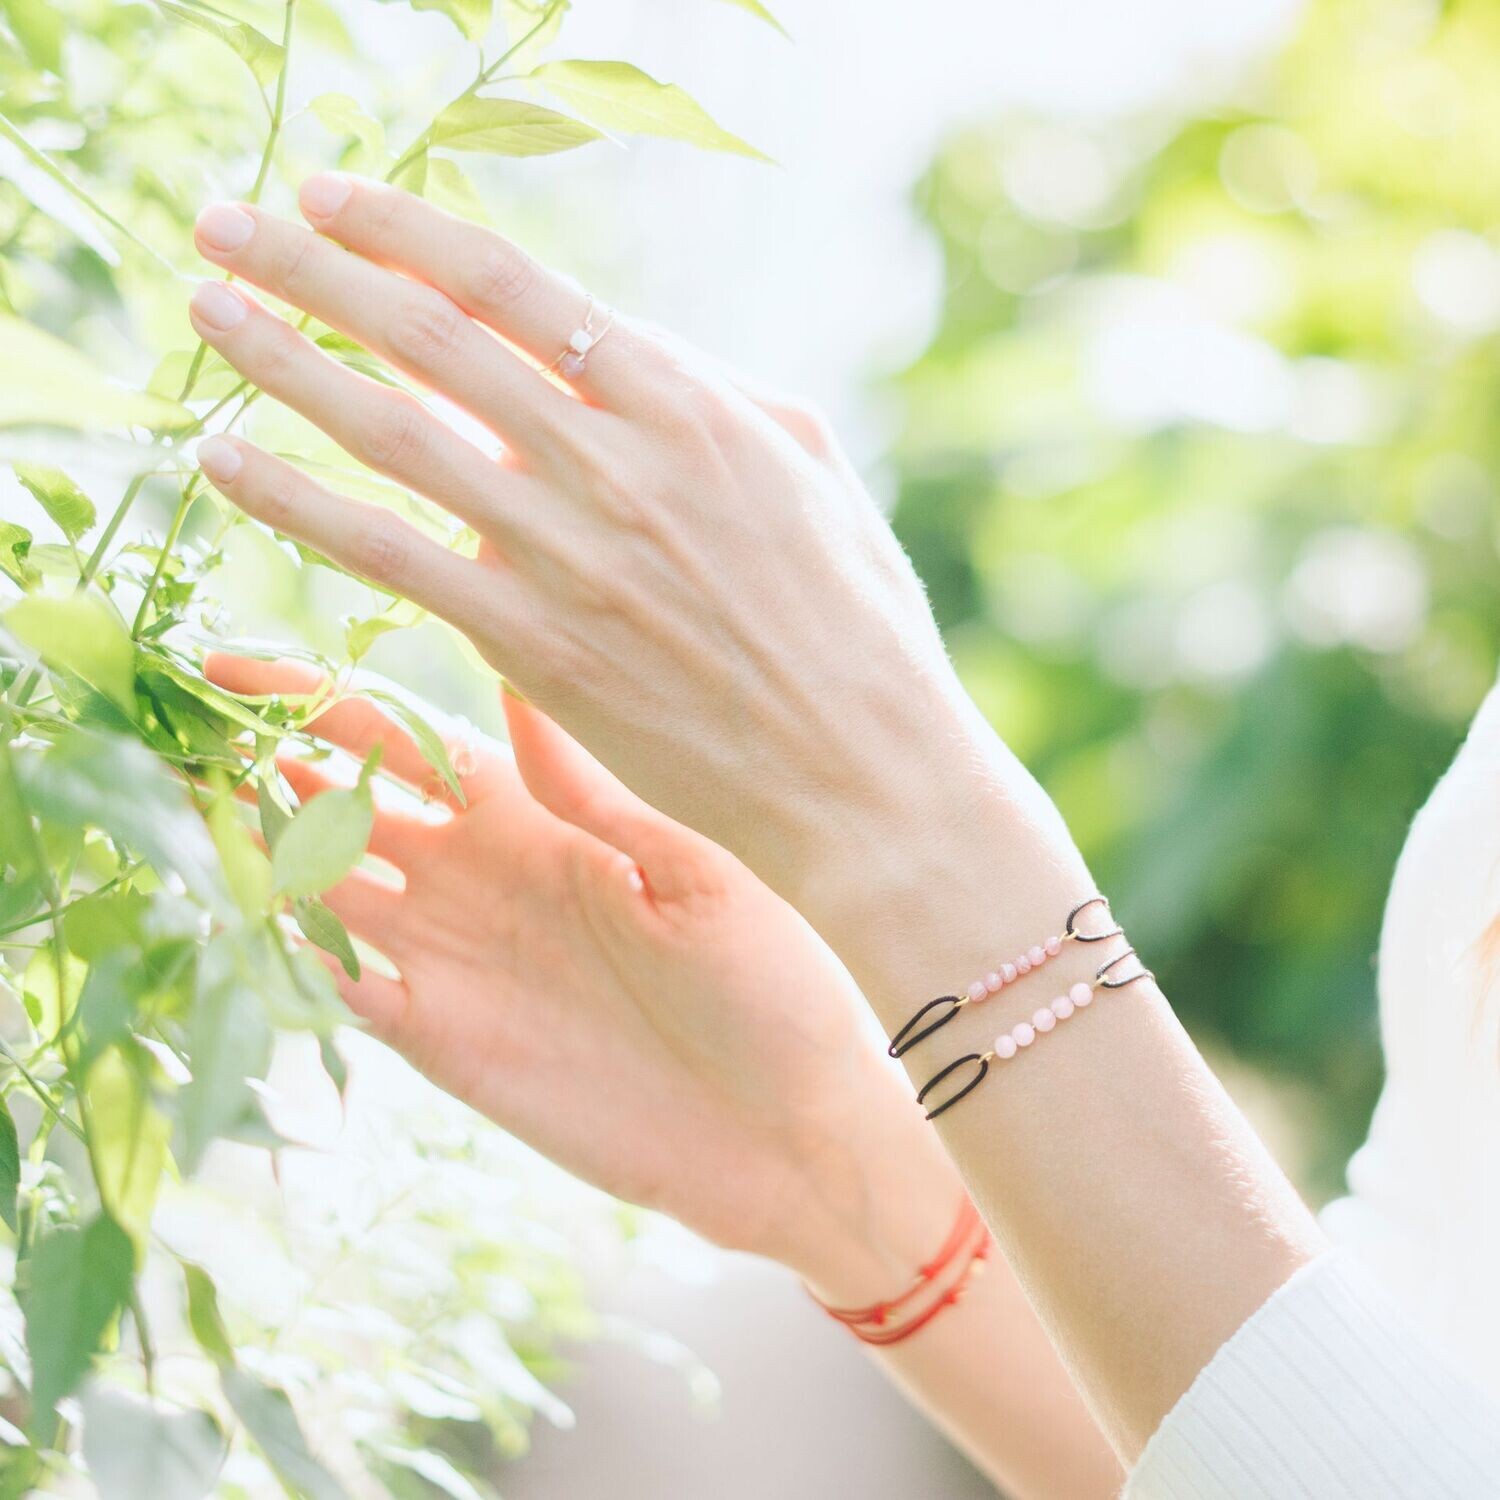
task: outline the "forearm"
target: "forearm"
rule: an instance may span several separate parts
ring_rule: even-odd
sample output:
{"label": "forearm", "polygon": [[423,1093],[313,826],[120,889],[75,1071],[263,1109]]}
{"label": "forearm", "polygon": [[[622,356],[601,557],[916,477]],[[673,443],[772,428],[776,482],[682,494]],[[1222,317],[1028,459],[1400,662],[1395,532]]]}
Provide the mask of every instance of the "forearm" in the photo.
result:
{"label": "forearm", "polygon": [[[1202,1060],[1153,984],[1112,992],[1011,1061],[993,1065],[985,1083],[942,1117],[937,1131],[1104,1431],[1127,1464],[1214,1351],[1320,1244],[1311,1217]],[[1065,914],[1093,889],[1086,867],[1046,800],[998,742],[984,742],[966,721],[964,749],[950,769],[928,767],[893,790],[876,839],[861,839],[861,820],[841,807],[829,836],[846,842],[812,871],[796,898],[850,967],[888,1031],[894,1032],[921,1002],[962,986],[996,962],[1059,931]],[[1040,974],[974,1007],[905,1056],[915,1084],[965,1052],[987,1050],[993,1038],[1124,948],[1114,944],[1069,945]]]}
{"label": "forearm", "polygon": [[[1118,1461],[1093,1420],[1008,1265],[993,1251],[956,1301],[898,1344],[866,1347],[876,1364],[1013,1500],[1088,1500],[1117,1494],[1123,1478]],[[932,1260],[964,1197],[964,1184],[937,1137],[921,1120],[899,1075],[883,1069],[869,1090],[869,1107],[833,1156],[825,1198],[832,1211],[829,1226],[789,1257],[816,1295],[829,1306],[867,1306],[901,1292],[918,1267]]]}

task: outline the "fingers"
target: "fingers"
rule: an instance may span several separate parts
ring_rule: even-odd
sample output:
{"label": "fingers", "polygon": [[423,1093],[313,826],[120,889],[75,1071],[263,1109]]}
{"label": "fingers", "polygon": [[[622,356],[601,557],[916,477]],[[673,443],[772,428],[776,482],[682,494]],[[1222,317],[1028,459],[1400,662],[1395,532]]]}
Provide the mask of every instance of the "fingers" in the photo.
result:
{"label": "fingers", "polygon": [[[378,705],[366,698],[351,696],[335,700],[306,725],[309,732],[362,760],[379,744],[382,752],[381,770],[430,799],[439,799],[456,809],[460,804],[423,754],[414,737]],[[286,658],[270,662],[211,651],[204,660],[204,672],[210,681],[241,696],[312,696],[326,689],[327,675],[314,665]],[[450,759],[464,789],[467,805],[487,794],[494,772],[499,769],[494,752],[465,743],[447,743]]]}
{"label": "fingers", "polygon": [[668,819],[628,789],[549,718],[511,692],[504,693],[504,708],[517,767],[532,797],[555,816],[592,835],[637,862],[651,895],[659,901],[676,900],[704,889],[709,861],[699,855],[715,847]]}
{"label": "fingers", "polygon": [[350,933],[370,943],[398,963],[409,945],[405,940],[405,923],[403,919],[403,892],[369,874],[356,870],[318,897],[340,920]]}
{"label": "fingers", "polygon": [[[397,268],[438,289],[464,311],[531,354],[541,365],[552,366],[590,315],[590,299],[574,282],[546,269],[506,239],[441,211],[419,198],[389,186],[341,174],[321,174],[304,182],[299,201],[304,215],[318,231],[366,257]],[[653,363],[653,344],[634,330],[618,324],[583,361],[581,372],[563,371],[577,388],[610,405],[626,404]],[[601,307],[593,308],[594,336],[598,336],[611,314]]]}
{"label": "fingers", "polygon": [[406,598],[472,632],[488,628],[494,600],[480,601],[480,567],[418,532],[391,512],[334,494],[291,465],[238,438],[215,436],[198,445],[200,468],[219,491],[248,514],[290,537],[295,537],[352,572]]}
{"label": "fingers", "polygon": [[435,500],[438,504],[489,535],[503,528],[506,513],[513,513],[528,485],[524,477],[502,467],[443,423],[417,399],[347,368],[241,290],[218,281],[200,284],[189,307],[192,324],[201,337],[252,383],[315,423],[360,462]]}
{"label": "fingers", "polygon": [[358,980],[351,979],[336,957],[319,949],[314,949],[315,954],[333,976],[344,1002],[355,1015],[364,1020],[376,1038],[388,1042],[399,1034],[410,1005],[410,994],[404,982],[375,972],[365,965]]}
{"label": "fingers", "polygon": [[246,204],[218,203],[207,208],[198,219],[194,235],[197,248],[208,259],[344,333],[525,446],[528,432],[556,435],[561,424],[577,417],[576,405],[468,317],[449,296],[338,248],[333,242]]}

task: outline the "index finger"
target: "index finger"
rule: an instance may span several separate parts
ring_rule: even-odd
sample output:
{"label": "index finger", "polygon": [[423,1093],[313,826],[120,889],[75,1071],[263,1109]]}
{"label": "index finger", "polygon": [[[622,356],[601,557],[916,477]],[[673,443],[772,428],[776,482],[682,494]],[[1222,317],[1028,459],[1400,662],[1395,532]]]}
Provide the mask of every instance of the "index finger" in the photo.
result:
{"label": "index finger", "polygon": [[617,320],[603,333],[613,316],[573,281],[545,267],[509,241],[392,186],[340,173],[322,173],[306,180],[298,197],[301,210],[314,229],[361,255],[407,273],[445,293],[459,307],[549,368],[569,354],[571,337],[590,325],[598,346],[586,350],[577,373],[564,372],[575,387],[611,406],[625,406],[661,361],[659,349],[647,335]]}

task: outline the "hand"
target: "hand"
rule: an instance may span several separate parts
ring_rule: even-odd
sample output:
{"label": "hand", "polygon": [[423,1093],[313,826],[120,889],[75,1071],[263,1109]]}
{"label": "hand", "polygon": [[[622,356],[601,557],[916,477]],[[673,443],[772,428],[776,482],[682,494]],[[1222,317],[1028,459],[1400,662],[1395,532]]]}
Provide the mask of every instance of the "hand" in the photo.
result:
{"label": "hand", "polygon": [[[515,760],[487,741],[462,746],[466,806],[450,800],[441,821],[378,805],[370,851],[402,873],[404,889],[360,869],[323,897],[353,934],[391,959],[397,979],[366,969],[356,982],[331,963],[349,1006],[425,1074],[570,1170],[620,1197],[667,1212],[720,1244],[767,1253],[854,1300],[897,1286],[940,1238],[962,1191],[901,1085],[860,1028],[860,999],[846,973],[803,921],[728,854],[645,806],[533,707],[506,696]],[[433,773],[410,736],[365,698],[340,699],[313,720],[311,732],[360,758],[379,741],[384,770],[414,787],[433,786]],[[323,683],[317,669],[291,661],[272,663],[214,654],[205,666],[212,681],[243,696],[315,694]],[[290,756],[280,768],[303,801],[336,784],[326,765]]]}
{"label": "hand", "polygon": [[[200,218],[196,241],[207,258],[343,332],[470,412],[505,444],[503,463],[457,434],[412,397],[347,369],[235,285],[204,284],[191,307],[196,331],[250,380],[318,424],[357,458],[433,499],[478,530],[483,546],[473,562],[455,555],[378,509],[332,494],[295,468],[238,438],[213,438],[199,448],[207,476],[244,510],[451,620],[511,680],[649,801],[734,851],[800,907],[830,845],[840,844],[839,884],[853,862],[871,877],[878,862],[908,862],[925,825],[954,819],[951,789],[1000,751],[954,679],[922,591],[891,532],[813,415],[755,401],[701,359],[622,317],[603,336],[568,390],[533,367],[556,358],[593,307],[583,292],[496,237],[395,189],[338,175],[307,182],[300,203],[317,234],[248,206],[215,205]],[[889,854],[896,819],[911,833]]]}

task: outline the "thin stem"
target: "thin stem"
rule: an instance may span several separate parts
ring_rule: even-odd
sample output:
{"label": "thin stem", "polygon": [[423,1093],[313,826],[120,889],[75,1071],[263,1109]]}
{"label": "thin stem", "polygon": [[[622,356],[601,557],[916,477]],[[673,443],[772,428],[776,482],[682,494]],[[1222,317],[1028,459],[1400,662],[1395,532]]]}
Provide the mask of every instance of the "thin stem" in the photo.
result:
{"label": "thin stem", "polygon": [[[551,22],[555,15],[563,9],[568,0],[552,0],[546,10],[534,26],[489,65],[481,69],[474,81],[444,108],[451,108],[468,98],[494,79],[495,74]],[[426,150],[431,131],[430,125],[415,139],[386,175],[386,182],[394,182],[405,168]]]}
{"label": "thin stem", "polygon": [[195,475],[183,489],[166,536],[158,550],[155,566],[139,606],[131,628],[132,639],[139,637],[163,575],[169,557],[179,537],[188,513],[197,494],[197,476]]}
{"label": "thin stem", "polygon": [[68,1116],[54,1100],[50,1091],[29,1069],[4,1040],[0,1038],[0,1053],[17,1071],[39,1101],[56,1120],[81,1140],[85,1137],[81,1127]]}
{"label": "thin stem", "polygon": [[246,201],[257,203],[268,176],[285,117],[285,107],[291,55],[291,48],[296,0],[285,0],[282,40],[282,65],[278,75],[275,97],[271,112],[270,128],[264,148],[256,178]]}

